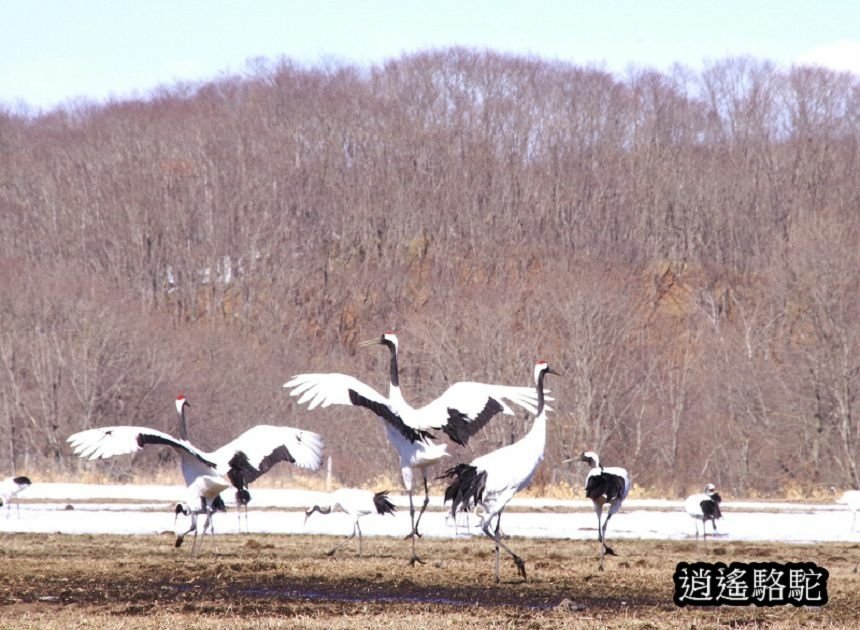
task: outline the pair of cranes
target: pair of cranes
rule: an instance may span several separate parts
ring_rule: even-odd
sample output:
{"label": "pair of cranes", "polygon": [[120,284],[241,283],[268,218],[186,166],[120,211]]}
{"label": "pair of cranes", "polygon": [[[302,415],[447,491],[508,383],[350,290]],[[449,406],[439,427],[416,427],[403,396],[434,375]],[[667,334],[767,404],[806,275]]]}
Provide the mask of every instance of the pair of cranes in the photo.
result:
{"label": "pair of cranes", "polygon": [[[454,442],[462,446],[498,413],[513,415],[512,404],[535,414],[534,424],[524,439],[448,470],[444,476],[451,480],[445,500],[453,500],[452,512],[482,506],[482,531],[496,543],[496,579],[500,546],[513,557],[520,573],[525,578],[525,564],[501,539],[499,523],[502,511],[515,493],[529,484],[544,455],[546,436],[546,398],[543,385],[545,375],[555,373],[543,360],[534,367],[535,388],[466,382],[455,383],[429,405],[416,409],[407,404],[399,387],[398,338],[392,333],[387,333],[362,345],[382,344],[390,350],[390,383],[387,397],[352,376],[336,373],[296,375],[284,385],[301,405],[307,403],[309,409],[334,405],[349,405],[367,408],[384,421],[388,439],[399,454],[402,480],[409,497],[412,552],[410,564],[423,563],[415,551],[420,521],[429,503],[427,468],[448,456],[447,445],[434,442],[434,431],[442,431]],[[94,459],[135,452],[150,444],[169,446],[179,453],[183,475],[188,489],[188,500],[177,505],[177,514],[191,514],[196,546],[196,515],[205,515],[204,532],[210,527],[213,513],[224,506],[219,494],[232,485],[236,490],[237,505],[248,505],[248,485],[278,462],[285,461],[313,470],[321,466],[323,441],[320,435],[299,429],[262,425],[250,429],[225,446],[209,454],[188,442],[185,418],[186,399],[181,395],[176,402],[179,419],[180,438],[146,427],[116,426],[85,430],[68,438],[76,454]],[[623,469],[603,470],[594,454],[590,477],[604,479],[603,486],[621,490],[600,494],[596,485],[586,487],[600,521],[600,510],[605,503],[611,504],[609,517],[617,511],[629,488],[629,477]],[[421,471],[425,498],[417,515],[413,498],[414,470]],[[602,552],[613,553],[604,543],[606,523],[598,529]],[[621,482],[607,481],[622,474]],[[356,519],[353,535],[360,534]],[[176,545],[181,544],[184,534],[178,535]],[[495,516],[495,533],[489,529]]]}
{"label": "pair of cranes", "polygon": [[134,453],[149,445],[168,446],[179,454],[181,471],[186,484],[186,497],[176,505],[176,518],[181,514],[190,516],[190,527],[185,532],[177,532],[176,547],[180,546],[188,533],[194,532],[193,554],[197,551],[197,518],[205,515],[203,533],[212,529],[212,517],[215,512],[226,510],[220,495],[232,485],[235,489],[236,502],[239,510],[248,504],[251,497],[247,486],[278,463],[287,462],[307,470],[316,470],[321,466],[324,441],[318,433],[285,426],[258,425],[246,431],[234,440],[211,453],[194,446],[189,442],[185,413],[190,404],[184,395],[180,393],[175,402],[179,423],[179,438],[148,427],[126,426],[114,426],[88,429],[72,435],[67,439],[76,455],[93,460]]}

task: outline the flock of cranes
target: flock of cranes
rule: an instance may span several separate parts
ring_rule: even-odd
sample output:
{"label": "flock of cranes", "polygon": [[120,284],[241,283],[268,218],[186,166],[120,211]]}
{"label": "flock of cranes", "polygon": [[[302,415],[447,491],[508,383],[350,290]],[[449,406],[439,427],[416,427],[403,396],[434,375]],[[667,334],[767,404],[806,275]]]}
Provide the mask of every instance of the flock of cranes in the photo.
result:
{"label": "flock of cranes", "polygon": [[[389,443],[399,454],[402,481],[409,498],[411,554],[410,564],[423,563],[416,550],[420,522],[429,503],[428,468],[449,456],[447,444],[434,441],[441,430],[453,443],[463,446],[497,414],[513,415],[515,405],[535,415],[530,430],[519,441],[446,469],[440,479],[447,480],[444,503],[452,502],[450,514],[455,517],[458,510],[478,515],[482,532],[495,544],[495,579],[499,580],[500,549],[511,555],[521,578],[526,579],[526,564],[502,538],[501,515],[515,494],[529,485],[546,452],[548,397],[544,384],[547,375],[559,375],[544,360],[534,367],[534,388],[469,382],[456,382],[429,404],[418,409],[407,404],[399,384],[397,335],[389,332],[361,346],[382,345],[389,350],[389,388],[387,397],[350,375],[335,373],[298,374],[283,385],[298,402],[311,410],[340,404],[367,409],[383,421]],[[193,555],[198,552],[198,518],[204,516],[200,545],[207,531],[213,532],[213,513],[226,510],[221,493],[233,487],[241,526],[241,511],[251,501],[249,485],[279,462],[286,462],[310,471],[321,467],[324,438],[315,432],[284,426],[256,425],[214,452],[206,452],[190,443],[185,415],[190,402],[181,393],[176,400],[179,438],[149,427],[113,426],[83,430],[67,438],[75,454],[93,460],[133,453],[151,445],[169,447],[179,455],[181,471],[186,485],[185,499],[175,505],[175,516],[189,516],[189,528],[178,533],[175,544],[178,548],[189,533],[194,533]],[[586,451],[575,460],[589,464],[584,495],[592,501],[598,522],[599,570],[604,570],[604,555],[617,555],[606,543],[609,519],[619,511],[632,486],[629,473],[622,467],[603,467],[596,452]],[[353,533],[328,552],[330,556],[358,535],[359,556],[362,552],[359,519],[369,514],[393,514],[395,510],[386,493],[342,488],[305,512],[305,522],[314,513],[344,512],[353,518]],[[698,539],[698,522],[702,521],[704,538],[708,520],[715,534],[721,499],[712,483],[701,493],[687,498],[684,509],[694,520]],[[10,499],[31,483],[26,477],[13,477],[0,483],[0,505],[9,505]],[[424,485],[424,500],[417,511],[412,494],[417,470]]]}
{"label": "flock of cranes", "polygon": [[[382,335],[380,339],[363,342],[363,346],[378,344],[388,347],[390,354],[390,379],[388,397],[384,396],[354,377],[338,373],[297,375],[285,384],[292,396],[299,396],[297,404],[307,403],[309,409],[333,405],[351,405],[368,409],[384,421],[388,442],[398,451],[404,488],[408,492],[412,528],[408,537],[412,542],[411,564],[424,562],[416,555],[415,541],[419,535],[419,524],[429,502],[427,468],[449,456],[446,444],[434,443],[432,431],[442,431],[458,444],[463,445],[497,413],[514,414],[507,402],[516,404],[533,413],[538,396],[531,388],[467,382],[458,382],[451,386],[440,396],[426,406],[416,409],[406,402],[400,390],[398,366],[398,338],[391,332]],[[421,471],[424,489],[424,500],[416,519],[413,498],[414,468]]]}

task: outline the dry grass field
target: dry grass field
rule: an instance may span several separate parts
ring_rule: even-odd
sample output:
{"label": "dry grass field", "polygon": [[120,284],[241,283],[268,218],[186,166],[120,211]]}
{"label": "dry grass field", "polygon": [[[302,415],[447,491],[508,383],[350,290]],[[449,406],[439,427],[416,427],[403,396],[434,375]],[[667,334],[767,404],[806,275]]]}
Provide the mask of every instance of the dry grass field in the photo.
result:
{"label": "dry grass field", "polygon": [[[510,539],[510,544],[527,560],[528,582],[520,580],[510,559],[503,562],[501,584],[494,583],[491,544],[485,540],[420,540],[420,552],[428,563],[414,568],[407,565],[407,542],[386,538],[367,538],[361,559],[350,546],[331,558],[324,555],[335,539],[309,536],[221,536],[206,540],[200,556],[193,559],[185,548],[174,549],[170,535],[156,536],[3,535],[0,553],[0,628],[233,628],[237,627],[356,628],[366,627],[398,629],[465,627],[566,628],[602,627],[635,628],[767,627],[794,628],[803,626],[856,628],[860,622],[860,544],[790,545],[708,542],[614,541],[618,557],[609,559],[606,573],[597,572],[596,544],[572,541]],[[830,570],[829,603],[821,608],[773,607],[678,609],[672,602],[675,563],[682,561],[811,561]]]}

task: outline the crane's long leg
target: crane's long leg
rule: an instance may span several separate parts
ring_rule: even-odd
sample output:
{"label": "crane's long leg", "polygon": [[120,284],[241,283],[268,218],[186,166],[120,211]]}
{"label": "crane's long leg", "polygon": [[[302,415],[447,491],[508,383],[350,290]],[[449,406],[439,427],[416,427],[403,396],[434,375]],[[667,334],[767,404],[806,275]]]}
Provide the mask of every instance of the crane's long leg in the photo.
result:
{"label": "crane's long leg", "polygon": [[600,545],[599,570],[604,571],[604,552],[605,550],[602,517],[602,504],[595,502],[594,505],[595,510],[598,521],[598,538]]}
{"label": "crane's long leg", "polygon": [[606,543],[606,530],[610,519],[614,512],[610,510],[605,521],[603,525],[603,545],[606,551],[606,554],[615,556],[617,555]]}
{"label": "crane's long leg", "polygon": [[[196,540],[197,524],[197,514],[191,510],[190,515],[190,519],[191,523],[188,529],[181,533],[177,535],[175,543],[175,547],[177,548],[181,546],[184,540],[184,537],[192,531],[196,532],[195,533],[195,538]],[[177,512],[175,517],[174,524],[178,520],[179,512]]]}
{"label": "crane's long leg", "polygon": [[603,524],[601,540],[601,548],[599,570],[604,571],[604,556],[607,555],[617,556],[613,549],[606,545],[606,529],[613,512],[611,508]]}
{"label": "crane's long leg", "polygon": [[429,490],[426,472],[422,470],[423,478],[423,482],[425,491],[425,495],[423,503],[417,519],[416,519],[414,527],[414,535],[420,537],[421,535],[418,530],[419,523],[430,501],[429,496]]}
{"label": "crane's long leg", "polygon": [[495,532],[495,577],[497,582],[501,581],[500,580],[500,547],[499,543],[500,537],[500,520],[501,512],[497,517]]}
{"label": "crane's long leg", "polygon": [[348,543],[351,539],[355,537],[358,525],[356,520],[354,524],[353,532],[342,541],[333,548],[326,553],[326,555],[331,556],[339,549]]}
{"label": "crane's long leg", "polygon": [[409,496],[410,516],[412,524],[412,529],[410,533],[406,538],[411,538],[412,554],[410,561],[410,565],[414,566],[416,562],[424,565],[424,561],[420,559],[417,555],[415,547],[416,532],[417,532],[415,520],[415,513],[413,501],[413,496],[411,486],[409,489]]}
{"label": "crane's long leg", "polygon": [[491,519],[487,519],[482,525],[484,533],[495,542],[497,551],[496,560],[497,558],[496,571],[496,582],[500,581],[498,566],[498,548],[500,546],[511,555],[517,567],[519,575],[526,581],[526,571],[524,561],[505,544],[501,539],[500,534],[500,520],[501,512],[497,515],[496,530],[494,535],[490,530]]}
{"label": "crane's long leg", "polygon": [[356,529],[358,533],[359,543],[359,557],[363,556],[362,555],[362,534],[358,520],[357,518],[355,524],[355,529]]}
{"label": "crane's long leg", "polygon": [[195,531],[195,540],[192,549],[192,555],[196,556],[204,541],[207,529],[211,530],[211,534],[214,538],[214,526],[212,522],[212,518],[213,512],[207,508],[206,514],[206,518],[203,525],[203,530],[199,540],[199,548],[198,545],[198,540],[196,530]]}

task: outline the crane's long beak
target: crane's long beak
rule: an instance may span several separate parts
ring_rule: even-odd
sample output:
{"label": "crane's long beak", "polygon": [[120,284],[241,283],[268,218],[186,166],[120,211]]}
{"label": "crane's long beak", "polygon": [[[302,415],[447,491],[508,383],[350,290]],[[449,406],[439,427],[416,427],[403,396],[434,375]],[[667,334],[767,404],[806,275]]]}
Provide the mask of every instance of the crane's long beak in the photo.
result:
{"label": "crane's long beak", "polygon": [[547,371],[548,374],[551,374],[559,376],[563,376],[562,374],[551,368],[548,368]]}
{"label": "crane's long beak", "polygon": [[379,344],[381,343],[379,339],[378,338],[376,339],[372,339],[364,341],[358,343],[358,347],[367,347],[372,345]]}

